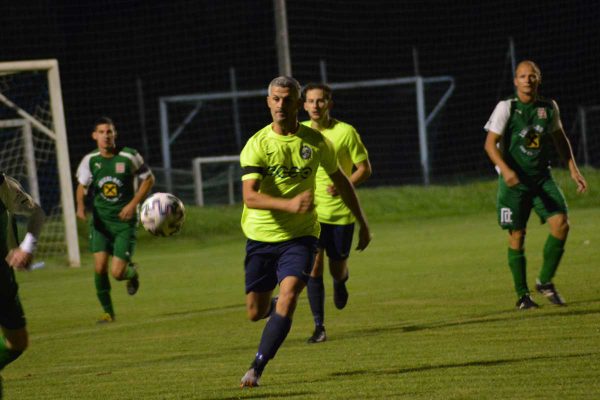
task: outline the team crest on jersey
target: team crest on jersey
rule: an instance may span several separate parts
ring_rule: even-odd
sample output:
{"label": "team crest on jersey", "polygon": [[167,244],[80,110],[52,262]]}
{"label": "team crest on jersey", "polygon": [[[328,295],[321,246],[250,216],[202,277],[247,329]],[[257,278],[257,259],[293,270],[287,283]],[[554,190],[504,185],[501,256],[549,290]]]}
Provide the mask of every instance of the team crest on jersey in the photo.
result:
{"label": "team crest on jersey", "polygon": [[538,108],[537,109],[537,114],[539,119],[547,119],[547,116],[546,109],[542,107]]}
{"label": "team crest on jersey", "polygon": [[311,158],[312,156],[312,150],[309,146],[305,145],[303,145],[301,149],[301,157],[306,160]]}
{"label": "team crest on jersey", "polygon": [[123,162],[117,162],[115,166],[116,173],[125,173],[125,163]]}

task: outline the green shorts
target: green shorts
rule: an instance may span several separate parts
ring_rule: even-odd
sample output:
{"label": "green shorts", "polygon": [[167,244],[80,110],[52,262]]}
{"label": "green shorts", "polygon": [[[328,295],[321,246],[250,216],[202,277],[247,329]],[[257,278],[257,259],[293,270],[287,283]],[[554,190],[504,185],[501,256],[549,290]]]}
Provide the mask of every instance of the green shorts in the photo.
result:
{"label": "green shorts", "polygon": [[26,326],[26,322],[24,313],[18,294],[18,286],[14,278],[14,273],[4,260],[3,258],[0,263],[0,326],[9,329],[20,329]]}
{"label": "green shorts", "polygon": [[550,176],[529,184],[520,183],[512,187],[507,186],[502,177],[499,177],[499,184],[497,198],[497,220],[502,229],[517,230],[525,229],[532,209],[534,209],[541,221],[541,223],[545,223],[548,218],[557,214],[567,214],[568,209],[564,195],[551,176]]}
{"label": "green shorts", "polygon": [[106,222],[98,218],[93,218],[90,224],[90,249],[92,253],[101,252],[106,252],[110,254],[126,261],[131,261],[134,252],[136,241],[136,235],[137,223],[135,221],[114,221]]}

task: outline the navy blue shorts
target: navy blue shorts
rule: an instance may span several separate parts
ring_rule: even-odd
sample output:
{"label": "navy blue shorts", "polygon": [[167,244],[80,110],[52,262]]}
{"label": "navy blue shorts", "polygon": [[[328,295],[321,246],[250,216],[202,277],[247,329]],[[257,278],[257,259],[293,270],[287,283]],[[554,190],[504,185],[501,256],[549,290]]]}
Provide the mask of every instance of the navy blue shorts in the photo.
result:
{"label": "navy blue shorts", "polygon": [[250,292],[265,292],[273,290],[286,276],[295,276],[301,279],[306,283],[313,265],[317,247],[317,238],[312,236],[305,236],[287,241],[275,243],[262,242],[248,239],[246,246],[245,271],[245,288],[246,294]]}
{"label": "navy blue shorts", "polygon": [[354,223],[346,225],[335,225],[324,223],[320,223],[321,229],[319,240],[319,248],[324,249],[329,259],[337,261],[348,259],[351,249],[354,231]]}

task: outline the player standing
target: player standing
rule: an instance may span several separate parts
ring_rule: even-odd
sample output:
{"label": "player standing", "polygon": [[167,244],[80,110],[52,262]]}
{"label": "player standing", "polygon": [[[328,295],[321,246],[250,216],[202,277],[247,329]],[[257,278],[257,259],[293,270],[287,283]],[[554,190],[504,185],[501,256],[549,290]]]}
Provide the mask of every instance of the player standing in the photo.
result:
{"label": "player standing", "polygon": [[[349,276],[347,262],[352,244],[355,218],[338,193],[335,186],[323,167],[319,167],[316,176],[315,203],[321,229],[317,253],[307,286],[307,293],[316,328],[307,343],[318,343],[327,340],[324,324],[324,307],[325,291],[323,281],[324,257],[325,251],[329,260],[329,271],[333,278],[334,302],[337,309],[344,309],[348,299],[346,284]],[[333,106],[331,87],[325,84],[309,83],[303,88],[304,108],[310,119],[301,123],[320,132],[333,143],[337,156],[339,166],[348,177],[355,188],[371,176],[372,171],[367,151],[361,140],[360,136],[354,127],[331,117],[330,112]]]}
{"label": "player standing", "polygon": [[[137,292],[139,285],[138,271],[131,261],[136,242],[137,206],[149,193],[154,183],[154,177],[142,157],[136,150],[127,147],[117,148],[116,143],[117,132],[111,118],[103,117],[95,122],[92,137],[96,142],[98,149],[84,156],[77,170],[78,187],[76,192],[77,208],[77,217],[86,220],[84,199],[86,192],[91,189],[93,198],[93,209],[90,227],[90,247],[94,255],[96,293],[104,311],[98,323],[113,322],[115,315],[110,294],[111,287],[108,275],[108,265],[109,255],[113,255],[111,273],[116,280],[127,280],[127,291],[131,296]],[[135,190],[137,177],[140,181],[139,188]]]}
{"label": "player standing", "polygon": [[[27,269],[31,262],[45,217],[44,212],[22,188],[17,181],[0,172],[0,326],[2,330],[2,336],[0,336],[0,371],[7,365],[19,357],[26,349],[28,345],[28,335],[25,316],[18,294],[18,288],[13,269]],[[16,226],[12,224],[9,214],[28,216],[27,233],[19,246],[9,251],[10,243],[16,240]],[[2,381],[0,376],[0,398],[2,398]]]}
{"label": "player standing", "polygon": [[509,232],[508,264],[511,270],[518,299],[516,306],[519,310],[539,307],[531,298],[526,279],[526,261],[524,247],[527,220],[533,208],[544,224],[547,220],[550,230],[543,252],[543,264],[536,283],[536,290],[558,306],[566,304],[552,282],[562,256],[569,228],[565,198],[553,179],[550,170],[550,157],[553,146],[567,163],[571,177],[575,182],[579,193],[586,192],[587,184],[577,167],[570,143],[563,129],[556,101],[539,97],[538,90],[541,80],[541,71],[533,61],[523,61],[517,66],[514,79],[516,95],[498,103],[485,127],[487,134],[485,149],[490,159],[500,171],[497,205],[498,221],[501,227]]}
{"label": "player standing", "polygon": [[[250,138],[241,153],[244,207],[241,221],[243,230],[248,239],[246,244],[245,275],[246,307],[249,320],[256,321],[268,317],[254,361],[241,380],[241,387],[258,386],[260,376],[268,362],[273,358],[289,332],[298,298],[308,279],[314,260],[319,229],[313,202],[313,195],[317,168],[321,165],[331,178],[341,196],[352,211],[360,225],[358,249],[362,250],[367,247],[371,239],[369,228],[353,187],[342,171],[338,169],[333,145],[318,132],[298,123],[297,115],[302,103],[299,84],[295,79],[282,76],[272,80],[268,88],[267,104],[273,121]],[[272,301],[272,293],[278,283],[280,288],[277,302]]]}

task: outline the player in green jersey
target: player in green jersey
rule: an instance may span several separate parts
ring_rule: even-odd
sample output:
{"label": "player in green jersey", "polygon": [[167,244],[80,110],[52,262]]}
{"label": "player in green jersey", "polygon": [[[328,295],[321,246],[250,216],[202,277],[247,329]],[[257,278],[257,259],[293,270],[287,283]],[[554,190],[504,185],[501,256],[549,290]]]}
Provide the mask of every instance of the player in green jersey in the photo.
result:
{"label": "player in green jersey", "polygon": [[571,178],[575,181],[579,194],[587,191],[587,183],[577,167],[570,143],[563,129],[556,102],[539,96],[538,91],[541,80],[540,68],[533,61],[523,61],[516,67],[514,80],[517,95],[498,103],[484,129],[488,132],[484,148],[500,173],[497,203],[498,221],[501,227],[509,231],[508,263],[511,270],[518,299],[517,309],[526,309],[539,307],[531,298],[526,279],[526,261],[524,247],[527,220],[533,208],[544,224],[547,220],[550,230],[543,252],[543,264],[536,282],[536,290],[547,298],[552,304],[561,305],[566,304],[552,282],[562,256],[569,229],[566,200],[553,179],[550,170],[551,151],[555,148],[569,167]]}
{"label": "player in green jersey", "polygon": [[[108,273],[109,256],[112,255],[111,275],[118,280],[127,280],[127,291],[131,296],[137,292],[139,285],[138,271],[131,261],[136,241],[137,207],[150,191],[154,183],[154,177],[138,152],[132,148],[116,146],[117,132],[111,118],[103,117],[96,121],[92,135],[98,149],[84,156],[77,170],[78,187],[76,192],[77,206],[77,217],[86,220],[84,199],[87,192],[91,190],[93,198],[93,209],[90,227],[90,249],[94,253],[95,273],[95,285],[98,298],[105,312],[98,322],[113,322],[115,315],[110,293],[111,288]],[[141,181],[136,191],[137,180]]]}
{"label": "player in green jersey", "polygon": [[[245,284],[247,313],[250,320],[255,321],[268,317],[254,361],[241,380],[241,387],[257,386],[261,375],[269,360],[273,358],[289,332],[298,298],[306,283],[312,267],[320,228],[313,202],[316,172],[321,165],[332,180],[341,196],[354,215],[360,227],[358,249],[364,250],[372,239],[368,225],[353,187],[344,173],[338,168],[333,145],[317,131],[298,123],[297,115],[302,103],[299,84],[295,79],[283,76],[273,79],[268,88],[267,104],[273,121],[250,138],[241,153],[244,208],[242,215],[242,227],[247,239],[245,265]],[[276,301],[272,301],[272,292],[279,283],[279,295]]]}
{"label": "player in green jersey", "polygon": [[[0,326],[2,330],[0,337],[0,371],[8,364],[15,360],[24,352],[28,345],[28,336],[24,312],[18,294],[18,287],[13,269],[27,269],[31,262],[45,217],[44,212],[22,188],[16,180],[0,172]],[[27,232],[19,247],[14,247],[17,237],[16,226],[12,222],[12,215],[24,215],[28,217]],[[2,382],[0,377],[0,398],[2,398]]]}
{"label": "player in green jersey", "polygon": [[[315,203],[321,230],[317,253],[307,286],[307,294],[315,325],[314,331],[307,343],[318,343],[327,340],[324,324],[324,303],[325,293],[323,281],[324,256],[326,252],[329,263],[329,271],[333,278],[334,304],[339,309],[344,309],[348,299],[346,284],[348,273],[347,261],[352,243],[355,217],[338,194],[335,186],[323,167],[319,167],[316,176]],[[316,83],[308,83],[303,90],[304,108],[311,119],[301,123],[320,132],[333,143],[337,156],[339,166],[348,177],[353,186],[357,187],[371,175],[372,171],[367,151],[354,127],[331,117],[330,112],[333,106],[332,91],[328,85]]]}

